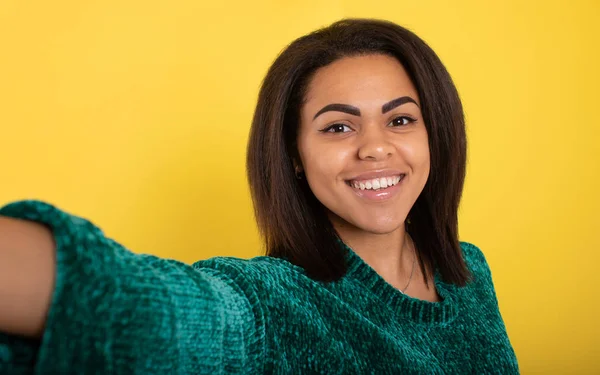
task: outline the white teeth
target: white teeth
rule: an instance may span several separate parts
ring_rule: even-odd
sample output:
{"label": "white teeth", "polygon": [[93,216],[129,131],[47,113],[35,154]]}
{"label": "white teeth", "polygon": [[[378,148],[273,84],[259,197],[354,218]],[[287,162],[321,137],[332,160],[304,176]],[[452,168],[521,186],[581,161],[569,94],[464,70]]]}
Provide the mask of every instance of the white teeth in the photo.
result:
{"label": "white teeth", "polygon": [[402,178],[399,176],[395,176],[393,177],[386,177],[368,180],[360,181],[352,181],[351,185],[355,188],[360,190],[371,189],[375,190],[382,189],[393,186],[399,183]]}

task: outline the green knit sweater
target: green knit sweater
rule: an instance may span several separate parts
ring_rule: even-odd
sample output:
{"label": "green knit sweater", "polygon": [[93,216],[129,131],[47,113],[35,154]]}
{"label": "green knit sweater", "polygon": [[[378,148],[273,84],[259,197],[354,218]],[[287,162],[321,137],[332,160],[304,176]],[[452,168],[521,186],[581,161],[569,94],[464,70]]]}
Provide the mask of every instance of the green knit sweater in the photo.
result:
{"label": "green knit sweater", "polygon": [[461,243],[465,260],[475,279],[464,287],[457,287],[443,282],[437,273],[435,284],[443,301],[435,303],[415,299],[399,293],[348,247],[349,272],[337,282],[325,283],[308,278],[302,269],[278,258],[258,257],[249,260],[219,257],[198,262],[191,266],[180,262],[131,252],[107,237],[90,222],[38,201],[20,201],[1,208],[0,215],[43,222],[53,230],[57,246],[57,280],[44,334],[40,342],[0,333],[0,374],[334,374],[516,374],[519,370],[498,306],[489,268],[481,251],[471,244]]}

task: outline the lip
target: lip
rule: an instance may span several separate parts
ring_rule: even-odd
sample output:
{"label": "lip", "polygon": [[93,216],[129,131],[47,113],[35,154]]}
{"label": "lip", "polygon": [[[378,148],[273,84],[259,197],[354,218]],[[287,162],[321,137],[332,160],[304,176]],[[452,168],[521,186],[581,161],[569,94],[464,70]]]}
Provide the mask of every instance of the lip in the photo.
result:
{"label": "lip", "polygon": [[385,169],[383,170],[375,170],[367,172],[362,173],[355,176],[346,180],[348,182],[353,181],[357,181],[368,180],[377,178],[398,176],[402,174],[407,174],[399,170],[393,169]]}

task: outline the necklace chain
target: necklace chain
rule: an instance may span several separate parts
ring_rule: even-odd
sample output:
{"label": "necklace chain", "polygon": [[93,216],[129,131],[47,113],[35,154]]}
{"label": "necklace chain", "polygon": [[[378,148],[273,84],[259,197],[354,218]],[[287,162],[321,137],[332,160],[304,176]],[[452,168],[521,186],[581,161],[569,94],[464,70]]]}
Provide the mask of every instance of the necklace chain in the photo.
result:
{"label": "necklace chain", "polygon": [[408,288],[410,284],[414,273],[416,262],[416,252],[415,250],[414,255],[413,262],[411,271],[408,282],[404,289],[399,289],[399,291],[403,294],[405,294],[405,292]]}

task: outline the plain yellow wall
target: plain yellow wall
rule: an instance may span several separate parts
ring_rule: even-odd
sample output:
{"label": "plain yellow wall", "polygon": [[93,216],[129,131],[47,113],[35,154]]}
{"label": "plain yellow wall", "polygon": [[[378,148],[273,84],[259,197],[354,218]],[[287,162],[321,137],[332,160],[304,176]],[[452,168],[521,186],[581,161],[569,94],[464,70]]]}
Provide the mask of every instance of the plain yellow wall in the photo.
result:
{"label": "plain yellow wall", "polygon": [[190,262],[218,255],[250,257],[261,253],[244,174],[244,158],[247,136],[258,88],[268,66],[283,47],[297,37],[345,16],[386,18],[411,28],[435,49],[451,72],[465,104],[469,139],[469,168],[461,214],[461,239],[481,246],[492,268],[501,309],[523,373],[576,374],[600,372],[599,283],[599,161],[600,122],[598,113],[600,8],[597,1],[359,1],[143,1],[139,0],[69,1],[33,1],[3,0],[0,4],[0,54],[1,204],[21,198],[41,198],[73,213],[90,218],[111,236],[137,252],[146,252]]}

